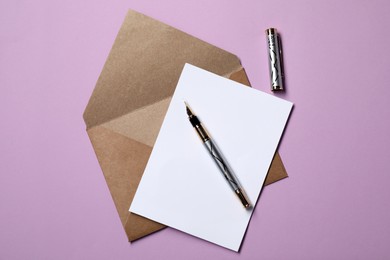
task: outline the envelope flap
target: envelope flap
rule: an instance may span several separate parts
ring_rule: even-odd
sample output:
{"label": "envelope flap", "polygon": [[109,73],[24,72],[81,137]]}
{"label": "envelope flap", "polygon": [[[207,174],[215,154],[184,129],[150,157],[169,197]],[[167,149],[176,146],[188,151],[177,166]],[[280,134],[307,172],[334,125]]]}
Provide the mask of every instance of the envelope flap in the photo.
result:
{"label": "envelope flap", "polygon": [[220,75],[227,76],[237,71],[242,67],[238,58],[232,54],[178,30],[139,13],[130,10],[127,15],[112,48],[84,113],[84,119],[88,129],[128,113],[172,96],[182,69],[185,63],[190,63]]}

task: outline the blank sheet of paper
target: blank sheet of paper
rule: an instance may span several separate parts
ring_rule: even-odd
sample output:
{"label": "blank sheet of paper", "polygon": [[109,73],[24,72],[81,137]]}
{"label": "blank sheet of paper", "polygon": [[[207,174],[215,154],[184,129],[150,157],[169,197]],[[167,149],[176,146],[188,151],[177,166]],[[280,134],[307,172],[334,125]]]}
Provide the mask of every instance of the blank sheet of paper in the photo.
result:
{"label": "blank sheet of paper", "polygon": [[247,194],[252,204],[256,202],[292,107],[292,103],[275,97],[188,64],[186,64],[183,70],[150,158],[130,208],[132,212],[232,250],[238,251],[253,210],[244,208],[204,146],[189,121],[186,112],[184,101],[189,104],[219,148]]}

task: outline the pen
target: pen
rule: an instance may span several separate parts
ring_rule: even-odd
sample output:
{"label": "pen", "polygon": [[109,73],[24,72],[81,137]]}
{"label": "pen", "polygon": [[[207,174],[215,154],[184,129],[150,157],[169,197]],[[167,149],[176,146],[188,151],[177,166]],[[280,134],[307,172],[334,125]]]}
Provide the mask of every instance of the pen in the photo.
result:
{"label": "pen", "polygon": [[230,170],[222,156],[220,151],[219,151],[207,132],[206,131],[197,117],[191,110],[188,104],[184,102],[186,106],[186,111],[190,122],[195,129],[205,146],[223,174],[226,179],[235,193],[238,197],[245,208],[249,208],[250,204],[244,193],[242,188],[239,183],[238,180],[232,171]]}

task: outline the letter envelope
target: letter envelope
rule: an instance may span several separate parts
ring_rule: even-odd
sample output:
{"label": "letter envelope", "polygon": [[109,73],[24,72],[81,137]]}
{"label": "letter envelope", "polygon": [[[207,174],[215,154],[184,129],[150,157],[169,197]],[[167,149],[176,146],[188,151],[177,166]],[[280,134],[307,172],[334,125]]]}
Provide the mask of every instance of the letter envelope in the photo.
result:
{"label": "letter envelope", "polygon": [[[129,241],[133,241],[165,227],[163,225],[129,212],[129,208],[148,160],[179,78],[185,63],[190,63],[204,69],[247,85],[249,84],[246,74],[238,58],[234,55],[178,30],[134,11],[130,10],[127,15],[121,27],[84,113],[84,120],[86,124],[87,131]],[[269,184],[288,176],[279,155],[276,153],[268,174],[265,184]]]}

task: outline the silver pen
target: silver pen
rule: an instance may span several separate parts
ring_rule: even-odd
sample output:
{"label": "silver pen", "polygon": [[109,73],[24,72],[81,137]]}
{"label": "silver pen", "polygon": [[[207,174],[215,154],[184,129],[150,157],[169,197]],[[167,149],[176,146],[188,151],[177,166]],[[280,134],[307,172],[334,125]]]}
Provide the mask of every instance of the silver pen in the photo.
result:
{"label": "silver pen", "polygon": [[197,117],[191,110],[188,104],[184,102],[186,106],[186,111],[190,122],[195,129],[205,146],[221,171],[233,190],[238,197],[245,208],[249,208],[250,204],[244,193],[243,189],[239,183],[237,178],[225,162],[220,151],[218,149],[212,140],[207,132],[202,125],[200,121]]}

